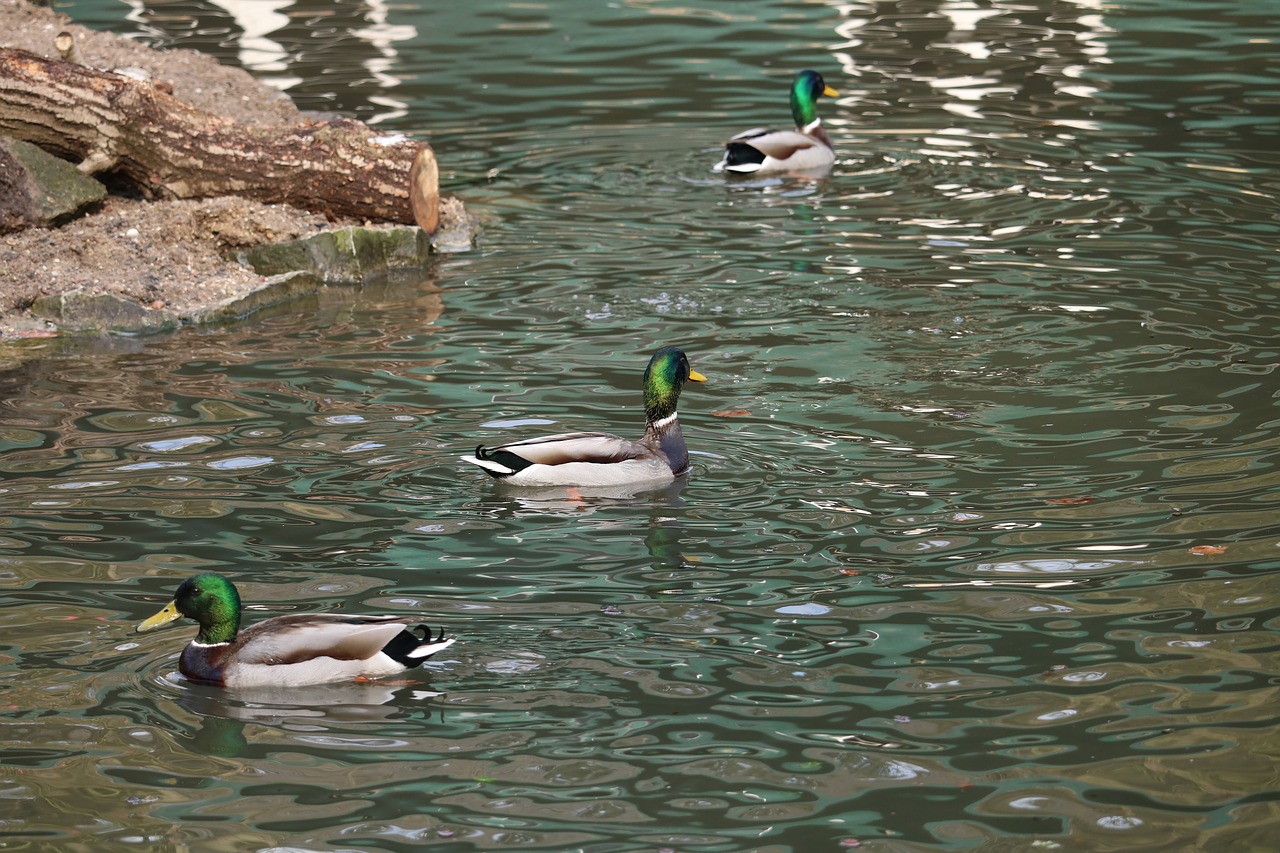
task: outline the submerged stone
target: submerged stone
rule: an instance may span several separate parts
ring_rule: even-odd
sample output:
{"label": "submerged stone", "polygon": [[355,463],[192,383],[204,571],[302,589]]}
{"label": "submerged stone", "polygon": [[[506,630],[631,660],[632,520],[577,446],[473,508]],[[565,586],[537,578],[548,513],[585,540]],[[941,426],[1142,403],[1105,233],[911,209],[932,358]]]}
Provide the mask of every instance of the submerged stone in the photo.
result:
{"label": "submerged stone", "polygon": [[301,271],[307,272],[323,283],[359,283],[372,276],[392,271],[425,267],[432,251],[430,237],[417,226],[383,227],[352,227],[324,232],[313,236],[278,244],[253,248],[239,253],[239,259],[260,274],[270,276]]}
{"label": "submerged stone", "polygon": [[59,294],[39,297],[30,309],[34,315],[53,321],[63,331],[87,331],[108,330],[134,332],[156,332],[176,327],[181,322],[167,312],[149,309],[133,299],[111,293],[94,293],[79,288]]}
{"label": "submerged stone", "polygon": [[323,284],[307,271],[297,271],[269,277],[259,287],[244,295],[181,314],[181,322],[188,324],[207,324],[237,320],[258,311],[302,297],[319,289]]}

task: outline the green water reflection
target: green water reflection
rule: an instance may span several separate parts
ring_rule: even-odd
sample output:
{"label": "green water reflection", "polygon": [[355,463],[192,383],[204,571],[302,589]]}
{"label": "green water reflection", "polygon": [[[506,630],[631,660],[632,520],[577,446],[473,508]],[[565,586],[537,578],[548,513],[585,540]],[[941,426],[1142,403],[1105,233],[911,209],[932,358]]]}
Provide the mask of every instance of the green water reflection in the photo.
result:
{"label": "green water reflection", "polygon": [[[475,251],[442,259],[421,278],[334,292],[227,329],[89,343],[0,379],[0,686],[0,834],[9,849],[620,850],[1271,850],[1275,844],[1277,473],[1276,110],[1275,19],[1263,4],[1132,2],[1098,8],[1065,0],[1030,8],[1005,4],[507,4],[290,6],[272,36],[280,55],[247,52],[232,12],[188,2],[145,7],[126,20],[116,4],[73,3],[76,18],[249,63],[311,108],[338,108],[433,141],[446,181],[487,224]],[[448,658],[407,679],[278,695],[217,695],[174,674],[185,630],[132,634],[184,575],[207,569],[232,574],[260,615],[296,610],[415,613],[462,636]],[[665,492],[610,496],[502,492],[455,456],[499,436],[584,427],[639,432],[639,370],[656,344],[680,344],[709,380],[680,401],[695,471]],[[785,82],[796,65],[817,67],[845,95],[823,112],[841,157],[829,180],[725,184],[708,173],[725,135],[785,118]]]}

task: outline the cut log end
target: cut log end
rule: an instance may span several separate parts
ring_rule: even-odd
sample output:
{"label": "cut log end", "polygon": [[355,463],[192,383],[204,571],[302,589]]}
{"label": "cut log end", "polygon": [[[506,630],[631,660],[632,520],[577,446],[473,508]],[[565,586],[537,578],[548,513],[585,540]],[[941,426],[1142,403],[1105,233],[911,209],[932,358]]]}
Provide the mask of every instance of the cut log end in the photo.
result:
{"label": "cut log end", "polygon": [[438,165],[432,149],[424,144],[415,155],[409,174],[409,192],[414,219],[417,225],[429,234],[433,234],[439,226],[439,178]]}

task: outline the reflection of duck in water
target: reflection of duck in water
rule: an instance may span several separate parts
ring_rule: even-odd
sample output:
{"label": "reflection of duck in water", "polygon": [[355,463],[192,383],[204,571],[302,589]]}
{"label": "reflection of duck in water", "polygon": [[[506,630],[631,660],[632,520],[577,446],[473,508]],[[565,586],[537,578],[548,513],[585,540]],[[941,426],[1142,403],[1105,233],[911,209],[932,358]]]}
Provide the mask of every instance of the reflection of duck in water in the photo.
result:
{"label": "reflection of duck in water", "polygon": [[819,170],[829,168],[835,161],[834,148],[816,113],[816,101],[820,96],[836,97],[838,92],[826,84],[821,75],[808,69],[799,72],[793,80],[790,97],[791,110],[796,126],[795,130],[753,129],[737,134],[726,143],[723,159],[712,168],[716,172],[755,173]]}
{"label": "reflection of duck in water", "polygon": [[643,375],[646,422],[644,435],[636,442],[606,433],[566,433],[504,444],[492,448],[478,447],[474,455],[460,458],[482,468],[494,478],[515,485],[539,487],[558,486],[605,486],[644,483],[663,484],[686,472],[689,467],[689,456],[676,411],[680,394],[687,380],[705,381],[706,377],[691,368],[685,353],[674,347],[665,347],[654,354]]}
{"label": "reflection of duck in water", "polygon": [[[426,701],[445,694],[412,686],[396,686],[396,682],[360,681],[298,687],[268,687],[239,689],[233,692],[184,688],[177,697],[178,704],[199,719],[198,728],[188,729],[178,722],[176,734],[190,751],[202,755],[241,756],[252,748],[251,740],[277,742],[279,738],[305,739],[314,733],[343,728],[349,722],[363,723],[401,719],[411,712],[420,717]],[[264,739],[259,731],[246,729],[249,724],[276,731]],[[315,749],[316,742],[309,739],[307,749]],[[443,706],[438,711],[443,719]]]}
{"label": "reflection of duck in water", "polygon": [[240,631],[241,603],[236,587],[226,578],[209,573],[186,579],[178,588],[171,603],[137,627],[140,632],[150,631],[185,616],[198,622],[201,630],[182,652],[178,670],[191,681],[226,687],[293,687],[392,675],[416,666],[456,642],[454,638],[432,637],[429,629],[416,625],[422,634],[414,633],[413,618],[389,615],[292,614],[270,618]]}

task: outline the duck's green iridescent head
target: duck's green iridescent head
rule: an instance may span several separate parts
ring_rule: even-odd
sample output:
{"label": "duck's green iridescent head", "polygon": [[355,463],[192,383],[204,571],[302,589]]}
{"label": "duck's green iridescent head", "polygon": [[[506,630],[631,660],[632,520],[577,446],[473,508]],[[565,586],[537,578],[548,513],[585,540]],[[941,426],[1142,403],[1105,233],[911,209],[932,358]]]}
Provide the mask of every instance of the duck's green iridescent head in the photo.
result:
{"label": "duck's green iridescent head", "polygon": [[706,377],[691,368],[685,353],[676,347],[666,347],[657,351],[652,357],[644,373],[644,389],[646,417],[650,423],[669,416],[675,412],[681,391],[687,380],[706,381]]}
{"label": "duck's green iridescent head", "polygon": [[182,582],[175,592],[173,601],[159,612],[141,623],[136,630],[143,632],[153,630],[185,616],[198,622],[201,628],[196,640],[205,644],[230,642],[234,640],[238,631],[241,612],[241,603],[236,587],[227,579],[212,572],[192,577]]}
{"label": "duck's green iridescent head", "polygon": [[806,69],[797,73],[792,86],[790,98],[791,110],[797,127],[806,127],[817,119],[816,108],[817,99],[823,96],[836,97],[839,93],[826,84],[822,76],[816,71]]}

